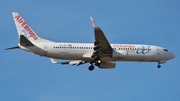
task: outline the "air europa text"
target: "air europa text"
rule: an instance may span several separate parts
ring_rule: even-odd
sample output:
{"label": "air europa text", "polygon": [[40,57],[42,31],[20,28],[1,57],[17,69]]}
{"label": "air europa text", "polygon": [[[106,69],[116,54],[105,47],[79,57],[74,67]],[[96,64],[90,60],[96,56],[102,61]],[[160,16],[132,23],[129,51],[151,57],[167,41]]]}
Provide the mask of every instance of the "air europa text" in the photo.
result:
{"label": "air europa text", "polygon": [[23,19],[20,15],[19,15],[15,16],[15,17],[17,21],[18,22],[19,22],[24,29],[28,32],[29,36],[33,38],[35,40],[39,39],[38,38],[34,32],[33,31]]}

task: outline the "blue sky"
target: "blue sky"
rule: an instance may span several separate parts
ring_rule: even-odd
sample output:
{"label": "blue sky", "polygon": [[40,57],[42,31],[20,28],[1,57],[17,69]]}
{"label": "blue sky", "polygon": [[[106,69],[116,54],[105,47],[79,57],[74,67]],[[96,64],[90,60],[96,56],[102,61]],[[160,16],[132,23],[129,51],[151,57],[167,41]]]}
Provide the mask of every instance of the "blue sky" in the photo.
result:
{"label": "blue sky", "polygon": [[[0,68],[0,101],[111,101],[180,101],[180,77],[179,58],[180,19],[180,0],[108,0],[104,1],[100,0],[91,0],[87,1],[83,0],[25,0],[10,0],[0,0],[0,25],[1,35],[0,40],[1,46],[0,51],[1,55]],[[17,45],[19,41],[13,19],[11,13],[15,11],[19,12],[39,35],[40,36],[47,39],[60,42],[94,42],[94,33],[89,17],[92,16],[104,32],[111,43],[137,43],[157,45],[167,48],[177,56],[174,59],[169,61],[165,64],[163,64],[161,69],[157,69],[157,63],[120,62],[117,63],[115,69],[107,70],[96,68],[91,73],[88,69],[89,63],[78,67],[74,66],[74,67],[51,64],[50,59],[31,54],[21,50],[4,51],[5,48]]]}

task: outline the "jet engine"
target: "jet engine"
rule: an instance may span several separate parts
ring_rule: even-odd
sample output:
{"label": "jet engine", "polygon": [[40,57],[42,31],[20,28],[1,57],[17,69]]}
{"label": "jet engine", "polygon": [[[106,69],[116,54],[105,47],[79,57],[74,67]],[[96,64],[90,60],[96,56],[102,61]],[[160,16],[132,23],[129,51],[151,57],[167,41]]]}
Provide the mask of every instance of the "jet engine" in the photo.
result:
{"label": "jet engine", "polygon": [[111,68],[115,68],[115,64],[116,65],[115,61],[107,61],[109,62],[104,62],[100,63],[99,68],[105,68],[103,69]]}

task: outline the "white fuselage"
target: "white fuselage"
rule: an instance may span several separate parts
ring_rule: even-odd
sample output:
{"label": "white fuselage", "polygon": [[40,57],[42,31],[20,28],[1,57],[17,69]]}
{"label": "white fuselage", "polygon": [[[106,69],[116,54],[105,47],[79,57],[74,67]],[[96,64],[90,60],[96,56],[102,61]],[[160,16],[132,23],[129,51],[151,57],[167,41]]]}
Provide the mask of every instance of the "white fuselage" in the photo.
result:
{"label": "white fuselage", "polygon": [[[124,44],[111,44],[111,46],[114,50],[113,52],[113,56],[109,57],[101,57],[101,60],[104,61],[131,61],[150,62],[165,62],[168,60],[173,58],[174,56],[173,54],[164,48],[157,46],[150,45]],[[94,44],[90,43],[57,43],[53,42],[51,43],[36,43],[36,46],[27,46],[27,47],[19,45],[21,49],[34,53],[39,55],[48,57],[52,58],[68,60],[85,60],[89,61],[94,59],[92,57],[91,59],[91,54],[95,51],[93,50]]]}

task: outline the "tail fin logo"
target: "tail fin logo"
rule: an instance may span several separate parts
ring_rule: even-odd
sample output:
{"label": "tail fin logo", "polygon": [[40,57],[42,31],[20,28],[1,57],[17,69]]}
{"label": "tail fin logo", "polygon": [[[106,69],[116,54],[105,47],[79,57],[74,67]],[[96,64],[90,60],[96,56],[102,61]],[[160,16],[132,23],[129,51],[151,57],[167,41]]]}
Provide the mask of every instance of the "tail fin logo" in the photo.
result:
{"label": "tail fin logo", "polygon": [[30,37],[28,33],[24,30],[23,30],[20,32],[24,35],[25,35],[26,38],[29,38]]}
{"label": "tail fin logo", "polygon": [[36,34],[34,32],[28,25],[26,21],[19,15],[18,15],[14,17],[17,21],[25,30],[23,30],[20,32],[25,34],[24,35],[28,38],[32,37],[34,40],[37,40],[38,38]]}

